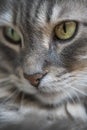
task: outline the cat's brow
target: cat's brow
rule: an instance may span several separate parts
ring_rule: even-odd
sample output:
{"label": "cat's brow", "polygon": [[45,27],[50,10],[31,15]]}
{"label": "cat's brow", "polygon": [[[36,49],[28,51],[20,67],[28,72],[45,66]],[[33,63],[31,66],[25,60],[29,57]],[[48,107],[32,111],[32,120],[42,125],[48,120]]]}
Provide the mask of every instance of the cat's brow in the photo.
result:
{"label": "cat's brow", "polygon": [[36,18],[39,25],[45,25],[46,23],[46,21],[47,17],[46,19],[47,13],[47,2],[45,2],[37,7],[40,9],[36,10],[35,17]]}
{"label": "cat's brow", "polygon": [[59,7],[57,6],[59,5],[55,5],[52,11],[51,22],[56,23],[58,21],[58,17],[60,13],[61,8]]}
{"label": "cat's brow", "polygon": [[12,15],[11,11],[10,11],[3,13],[0,17],[0,24],[8,24],[12,23]]}

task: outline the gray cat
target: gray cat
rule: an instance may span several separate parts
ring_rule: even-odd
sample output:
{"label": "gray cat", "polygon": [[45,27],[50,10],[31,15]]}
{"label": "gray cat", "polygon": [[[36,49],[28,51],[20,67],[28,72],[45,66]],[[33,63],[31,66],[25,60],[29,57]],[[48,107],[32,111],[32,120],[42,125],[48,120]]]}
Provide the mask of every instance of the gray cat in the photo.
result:
{"label": "gray cat", "polygon": [[9,129],[32,130],[50,130],[87,130],[87,124],[86,126],[87,118],[87,0],[0,0],[0,128],[5,130]]}

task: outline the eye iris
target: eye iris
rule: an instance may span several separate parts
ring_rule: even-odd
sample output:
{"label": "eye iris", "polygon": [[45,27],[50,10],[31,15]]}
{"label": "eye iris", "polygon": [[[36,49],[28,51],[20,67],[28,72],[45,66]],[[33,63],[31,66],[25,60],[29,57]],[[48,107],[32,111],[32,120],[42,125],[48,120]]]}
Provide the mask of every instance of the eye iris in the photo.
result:
{"label": "eye iris", "polygon": [[17,43],[21,41],[21,39],[19,35],[13,28],[7,27],[4,29],[4,34],[7,40],[11,42]]}
{"label": "eye iris", "polygon": [[65,22],[59,25],[55,28],[55,32],[58,39],[59,38],[61,40],[66,40],[71,38],[71,36],[72,38],[76,30],[76,22]]}

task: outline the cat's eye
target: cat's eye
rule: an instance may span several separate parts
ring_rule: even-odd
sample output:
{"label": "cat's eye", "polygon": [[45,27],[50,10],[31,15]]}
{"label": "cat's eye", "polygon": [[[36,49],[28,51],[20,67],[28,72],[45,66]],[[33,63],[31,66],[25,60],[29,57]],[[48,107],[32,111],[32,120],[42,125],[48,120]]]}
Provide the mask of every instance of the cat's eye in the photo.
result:
{"label": "cat's eye", "polygon": [[17,31],[16,32],[13,28],[9,27],[5,27],[3,33],[7,41],[12,43],[15,44],[20,44],[21,42],[21,38]]}
{"label": "cat's eye", "polygon": [[58,39],[62,40],[66,40],[70,39],[74,36],[77,29],[77,23],[73,21],[65,21],[61,23],[55,27],[55,34]]}

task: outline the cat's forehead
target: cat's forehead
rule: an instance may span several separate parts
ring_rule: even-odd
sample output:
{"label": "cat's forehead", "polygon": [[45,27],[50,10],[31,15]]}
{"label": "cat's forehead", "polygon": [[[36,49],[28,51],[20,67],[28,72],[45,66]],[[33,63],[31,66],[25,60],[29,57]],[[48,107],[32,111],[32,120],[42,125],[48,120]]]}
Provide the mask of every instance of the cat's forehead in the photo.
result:
{"label": "cat's forehead", "polygon": [[34,20],[34,23],[36,23],[40,26],[45,26],[48,22],[56,24],[59,22],[64,21],[62,20],[67,20],[71,19],[69,20],[84,21],[86,19],[87,19],[86,15],[87,13],[87,5],[86,7],[87,3],[86,0],[34,0],[30,2],[27,0],[25,1],[27,2],[23,1],[23,5],[20,11],[21,11],[22,17],[23,22],[26,18],[27,16],[27,20],[25,21],[31,21],[32,24]]}
{"label": "cat's forehead", "polygon": [[34,21],[41,25],[43,25],[49,22],[54,23],[56,23],[62,20],[72,19],[75,20],[82,20],[86,19],[87,9],[87,4],[86,0],[65,0],[67,1],[63,0],[34,0],[32,1],[26,0],[26,2],[22,0],[23,3],[22,3],[20,11],[22,15],[22,19],[24,19],[27,15],[27,21],[29,18],[29,22],[31,19],[31,22]]}
{"label": "cat's forehead", "polygon": [[[3,21],[8,22],[19,22],[23,26],[22,22],[23,23],[25,24],[27,21],[33,23],[38,23],[40,25],[45,25],[50,21],[52,23],[56,23],[61,21],[62,20],[72,19],[75,20],[87,20],[87,15],[86,17],[87,11],[87,1],[85,0],[19,0],[21,1],[13,0],[4,0],[1,7],[0,7],[2,11],[3,9],[5,10],[1,13],[3,14],[0,19],[3,19]],[[21,23],[20,22],[21,20]]]}

